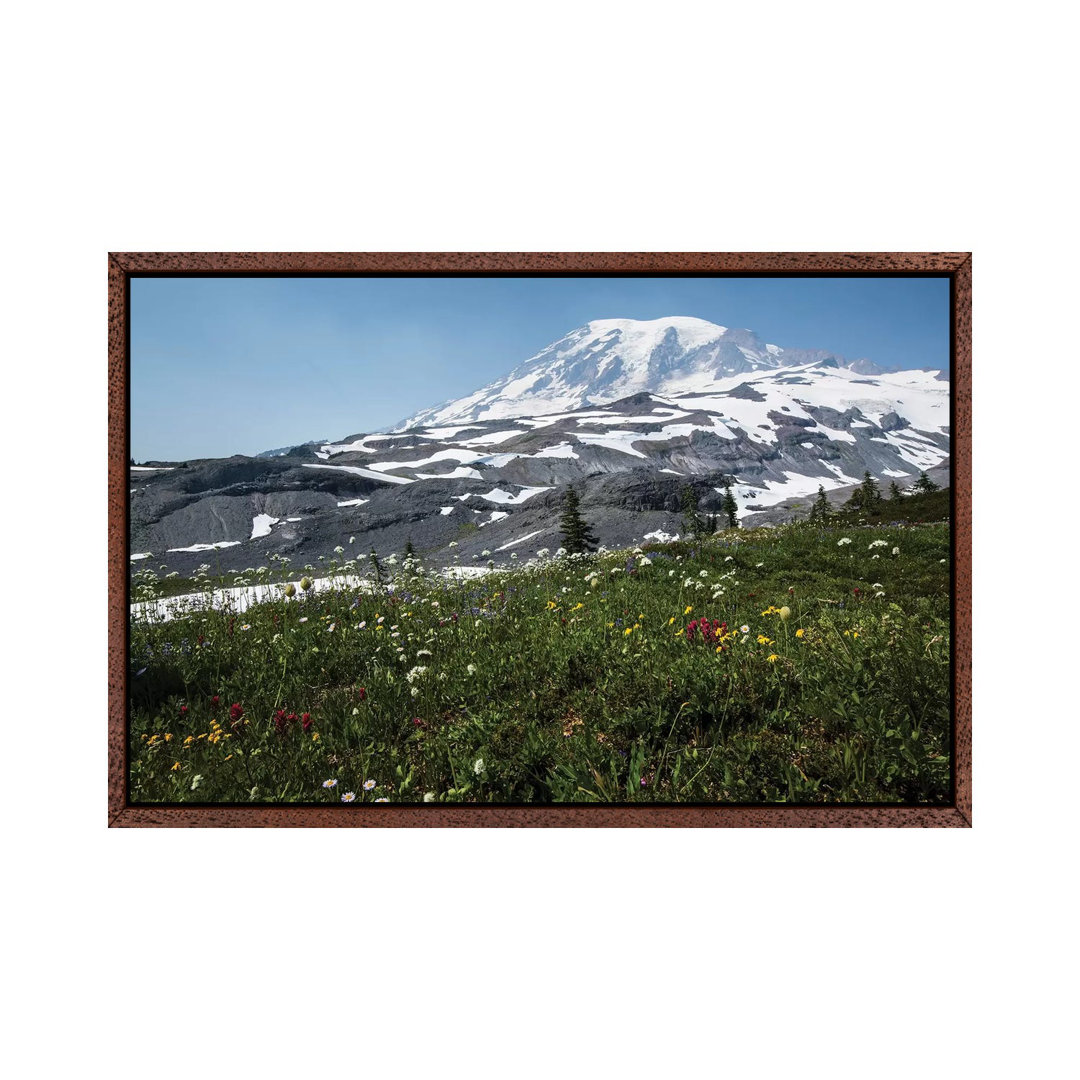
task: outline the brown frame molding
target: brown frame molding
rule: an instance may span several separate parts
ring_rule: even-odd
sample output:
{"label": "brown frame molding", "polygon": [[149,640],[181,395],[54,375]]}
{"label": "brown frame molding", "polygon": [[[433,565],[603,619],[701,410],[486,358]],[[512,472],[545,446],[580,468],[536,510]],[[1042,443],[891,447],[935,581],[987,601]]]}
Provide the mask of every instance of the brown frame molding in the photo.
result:
{"label": "brown frame molding", "polygon": [[[968,827],[972,825],[971,686],[972,601],[971,596],[971,253],[947,253],[268,253],[109,253],[108,264],[108,822],[109,826],[406,827]],[[953,289],[952,456],[954,580],[953,664],[955,805],[946,807],[869,806],[602,806],[592,805],[514,806],[371,805],[311,806],[130,806],[126,789],[126,711],[128,479],[128,387],[127,374],[129,280],[132,274],[417,274],[574,273],[829,274],[842,275],[928,273],[949,275]]]}

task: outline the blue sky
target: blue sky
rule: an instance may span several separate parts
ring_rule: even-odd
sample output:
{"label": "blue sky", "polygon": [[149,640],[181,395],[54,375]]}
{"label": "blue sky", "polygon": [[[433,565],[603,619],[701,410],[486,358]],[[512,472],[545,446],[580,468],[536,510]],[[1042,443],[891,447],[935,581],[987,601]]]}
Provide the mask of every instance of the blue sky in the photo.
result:
{"label": "blue sky", "polygon": [[136,461],[253,454],[262,450],[384,428],[420,409],[464,395],[501,376],[571,330],[595,319],[694,316],[730,327],[753,329],[767,342],[786,347],[827,349],[851,358],[867,357],[887,368],[948,366],[948,280],[934,278],[134,278],[131,283],[131,449]]}

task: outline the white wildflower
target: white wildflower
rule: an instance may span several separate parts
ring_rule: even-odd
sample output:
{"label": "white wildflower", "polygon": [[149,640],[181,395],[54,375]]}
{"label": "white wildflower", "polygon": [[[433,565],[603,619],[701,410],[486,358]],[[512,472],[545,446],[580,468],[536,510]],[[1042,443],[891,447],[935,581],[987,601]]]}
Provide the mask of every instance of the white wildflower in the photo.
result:
{"label": "white wildflower", "polygon": [[478,776],[483,772],[485,767],[483,757],[476,759],[473,765],[474,774]]}
{"label": "white wildflower", "polygon": [[842,546],[850,544],[852,542],[850,538],[844,537],[837,541],[837,546]]}

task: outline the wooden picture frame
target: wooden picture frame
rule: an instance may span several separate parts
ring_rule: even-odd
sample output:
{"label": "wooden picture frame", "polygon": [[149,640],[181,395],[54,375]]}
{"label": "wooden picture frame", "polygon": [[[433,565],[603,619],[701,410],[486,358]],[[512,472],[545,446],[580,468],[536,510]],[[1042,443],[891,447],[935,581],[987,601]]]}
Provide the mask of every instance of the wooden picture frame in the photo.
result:
{"label": "wooden picture frame", "polygon": [[[110,253],[108,259],[108,822],[109,826],[436,827],[818,827],[845,826],[969,827],[972,823],[971,698],[971,253],[741,253]],[[127,787],[128,522],[130,280],[135,275],[385,275],[422,273],[427,276],[525,274],[784,276],[874,276],[939,275],[949,278],[951,297],[951,436],[953,573],[952,577],[953,803],[947,806],[855,805],[655,805],[600,806],[596,804],[504,806],[472,805],[255,805],[251,806],[131,805]]]}

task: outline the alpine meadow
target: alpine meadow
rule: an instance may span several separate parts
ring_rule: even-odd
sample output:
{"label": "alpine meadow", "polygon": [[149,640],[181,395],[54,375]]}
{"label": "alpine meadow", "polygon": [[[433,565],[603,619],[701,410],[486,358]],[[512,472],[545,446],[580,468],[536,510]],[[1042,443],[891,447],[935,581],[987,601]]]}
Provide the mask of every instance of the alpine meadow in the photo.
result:
{"label": "alpine meadow", "polygon": [[[132,440],[129,503],[128,797],[133,804],[388,803],[514,805],[560,803],[947,805],[952,798],[950,372],[937,353],[887,367],[870,358],[847,359],[821,340],[787,348],[693,314],[633,319],[600,313],[523,361],[489,362],[486,382],[462,372],[459,395],[433,405],[419,372],[390,397],[358,390],[371,425],[353,434],[225,457],[178,457],[149,441]],[[132,349],[132,383],[158,393],[156,352]],[[359,318],[353,327],[361,388],[375,378],[361,346],[375,333]],[[277,401],[302,403],[315,434],[326,430],[311,394],[281,389]],[[206,416],[207,436],[221,437],[218,417]]]}

